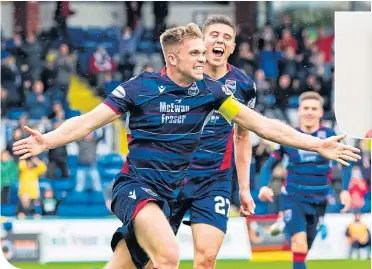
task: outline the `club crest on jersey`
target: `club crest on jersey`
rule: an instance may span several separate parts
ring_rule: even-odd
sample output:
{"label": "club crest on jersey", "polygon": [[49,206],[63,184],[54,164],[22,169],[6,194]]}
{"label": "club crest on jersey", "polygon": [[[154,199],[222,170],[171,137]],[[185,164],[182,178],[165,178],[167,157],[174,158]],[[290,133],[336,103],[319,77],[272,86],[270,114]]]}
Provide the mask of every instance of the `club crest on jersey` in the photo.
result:
{"label": "club crest on jersey", "polygon": [[236,81],[232,80],[226,80],[225,82],[225,86],[229,88],[233,94],[234,92],[235,94],[236,88]]}
{"label": "club crest on jersey", "polygon": [[326,137],[326,132],[324,131],[318,131],[318,135],[317,133],[318,138],[325,139]]}
{"label": "club crest on jersey", "polygon": [[198,89],[197,85],[195,81],[189,88],[188,90],[188,94],[192,96],[195,96],[199,94],[199,87]]}
{"label": "club crest on jersey", "polygon": [[221,86],[223,92],[227,95],[232,95],[233,93],[232,92],[227,86],[223,85],[222,84],[222,88]]}
{"label": "club crest on jersey", "polygon": [[157,194],[152,190],[147,188],[141,187],[144,191],[153,196],[157,196]]}
{"label": "club crest on jersey", "polygon": [[290,209],[286,209],[288,210],[284,210],[283,213],[283,218],[284,222],[287,222],[291,221],[292,217],[292,210]]}
{"label": "club crest on jersey", "polygon": [[119,86],[115,88],[112,92],[112,94],[118,98],[124,99],[126,95],[125,89],[120,85]]}

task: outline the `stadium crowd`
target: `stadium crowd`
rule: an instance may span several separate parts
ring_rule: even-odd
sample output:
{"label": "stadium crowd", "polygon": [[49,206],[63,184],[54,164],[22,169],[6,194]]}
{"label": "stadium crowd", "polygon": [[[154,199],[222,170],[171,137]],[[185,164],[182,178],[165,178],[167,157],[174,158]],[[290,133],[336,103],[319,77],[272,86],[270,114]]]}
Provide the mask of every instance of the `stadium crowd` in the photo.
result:
{"label": "stadium crowd", "polygon": [[[140,71],[161,71],[154,68],[159,64],[149,61],[138,64],[137,55],[144,54],[151,60],[154,54],[159,54],[159,34],[166,26],[164,22],[167,15],[166,3],[163,8],[155,6],[153,11],[157,14],[154,29],[144,29],[141,20],[140,7],[128,5],[127,9],[137,11],[128,13],[134,15],[124,27],[110,31],[98,30],[99,35],[87,32],[81,36],[83,29],[69,29],[56,39],[47,31],[41,31],[24,36],[16,29],[12,37],[2,37],[1,44],[1,117],[7,128],[6,146],[1,155],[1,201],[4,215],[17,215],[18,217],[48,215],[80,216],[79,206],[71,210],[74,205],[94,200],[98,204],[93,214],[101,216],[109,215],[111,181],[102,180],[103,167],[107,164],[97,154],[97,145],[106,134],[90,135],[78,143],[78,156],[69,156],[66,146],[51,150],[45,155],[27,160],[19,160],[12,153],[12,144],[25,136],[22,126],[27,123],[43,131],[58,127],[64,119],[73,116],[68,100],[71,76],[77,74],[83,77],[88,77],[92,91],[101,96],[115,88],[121,81],[129,79]],[[286,16],[281,24],[275,25],[269,22],[253,36],[246,36],[238,28],[235,51],[229,61],[238,67],[255,80],[257,87],[257,97],[256,110],[270,117],[275,117],[293,126],[297,125],[297,116],[298,96],[305,91],[315,91],[321,94],[325,100],[324,124],[337,128],[334,116],[333,97],[334,92],[333,73],[333,32],[320,28],[315,32],[303,27],[295,27],[291,22],[290,17]],[[353,200],[353,209],[360,209],[364,212],[370,212],[370,188],[371,172],[370,148],[367,140],[350,141],[362,150],[362,160],[352,167],[350,190]],[[251,184],[252,194],[258,205],[256,214],[278,213],[278,204],[267,205],[257,199],[259,174],[263,164],[275,146],[252,134],[253,140],[253,153],[251,175]],[[338,194],[341,190],[341,170],[338,166],[333,169],[332,177],[334,194],[330,196],[330,212],[339,212]],[[281,165],[274,170],[270,184],[276,195],[280,194],[280,189],[285,179],[285,166]],[[86,38],[89,42],[85,42],[77,50],[80,38]],[[239,204],[239,195],[235,193],[233,201],[235,205]],[[91,179],[91,187],[86,187],[86,176]],[[59,211],[58,207],[63,205],[70,210]],[[121,168],[122,160],[115,163],[117,169]]]}

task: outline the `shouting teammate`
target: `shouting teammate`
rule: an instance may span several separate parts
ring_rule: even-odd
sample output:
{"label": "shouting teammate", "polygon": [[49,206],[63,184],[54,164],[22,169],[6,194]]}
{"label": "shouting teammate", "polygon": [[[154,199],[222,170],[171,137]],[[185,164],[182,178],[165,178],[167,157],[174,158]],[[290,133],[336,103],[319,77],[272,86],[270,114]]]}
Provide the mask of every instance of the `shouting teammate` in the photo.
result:
{"label": "shouting teammate", "polygon": [[112,245],[115,253],[106,268],[141,268],[139,262],[143,251],[148,255],[156,268],[164,269],[179,268],[179,250],[174,233],[167,218],[177,206],[176,199],[183,185],[187,169],[200,138],[201,132],[207,117],[213,110],[218,110],[229,122],[233,122],[269,140],[305,150],[315,151],[326,158],[338,161],[343,164],[348,165],[347,161],[357,161],[359,149],[338,143],[346,136],[337,136],[323,140],[300,132],[278,121],[264,117],[236,101],[227,87],[214,80],[203,77],[203,68],[206,61],[205,55],[206,51],[201,31],[194,23],[187,26],[172,28],[162,34],[161,41],[163,52],[166,62],[166,69],[162,74],[146,72],[120,85],[106,98],[104,102],[88,113],[67,120],[55,130],[44,134],[25,126],[25,130],[32,136],[14,143],[13,151],[17,155],[21,155],[22,159],[37,155],[45,150],[67,144],[82,138],[95,130],[119,118],[125,113],[130,112],[129,125],[132,137],[129,145],[129,153],[123,170],[116,176],[113,191],[112,211],[124,223],[113,236]]}
{"label": "shouting teammate", "polygon": [[[184,207],[190,210],[190,220],[194,242],[194,269],[214,269],[217,255],[223,241],[227,228],[227,224],[229,215],[232,186],[232,171],[231,162],[234,143],[236,165],[239,187],[242,214],[249,215],[254,213],[255,205],[250,193],[250,167],[252,147],[248,130],[237,126],[234,134],[232,125],[216,111],[205,126],[201,136],[201,140],[187,173],[187,181],[180,195],[179,199],[184,201]],[[233,92],[235,98],[243,105],[253,108],[256,96],[255,82],[236,67],[228,64],[228,59],[235,49],[235,40],[236,30],[232,21],[227,16],[213,16],[208,18],[203,27],[204,41],[207,50],[206,55],[207,61],[204,67],[204,73],[223,84]]]}
{"label": "shouting teammate", "polygon": [[[272,170],[283,158],[285,154],[288,158],[287,175],[286,181],[283,186],[280,198],[281,217],[284,222],[278,221],[276,228],[279,229],[283,228],[291,248],[293,255],[293,269],[302,269],[306,268],[305,260],[308,252],[312,245],[316,235],[319,219],[323,217],[325,213],[327,202],[327,197],[330,190],[332,162],[316,153],[293,148],[286,146],[279,146],[268,159],[261,171],[260,182],[262,187],[260,188],[259,198],[264,201],[273,201],[273,191],[267,186],[270,180]],[[322,139],[336,135],[332,129],[320,126],[320,121],[323,115],[323,99],[317,92],[305,92],[299,98],[299,106],[298,110],[299,118],[299,131]],[[340,195],[341,203],[345,205],[342,212],[346,212],[350,208],[351,199],[348,191],[349,175],[346,171],[343,174],[343,190]]]}

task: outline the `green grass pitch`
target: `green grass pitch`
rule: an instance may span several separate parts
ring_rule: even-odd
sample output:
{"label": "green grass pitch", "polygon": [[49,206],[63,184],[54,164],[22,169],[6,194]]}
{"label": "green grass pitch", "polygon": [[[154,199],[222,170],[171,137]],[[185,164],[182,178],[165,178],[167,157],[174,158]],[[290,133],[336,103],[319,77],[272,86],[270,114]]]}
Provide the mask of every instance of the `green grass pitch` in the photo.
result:
{"label": "green grass pitch", "polygon": [[[291,269],[292,267],[290,262],[259,262],[237,261],[218,261],[217,264],[216,269]],[[344,260],[332,260],[330,261],[308,261],[308,269],[328,269],[332,268],[339,269],[371,269],[371,261],[369,260],[362,261]],[[104,263],[93,263],[52,263],[48,264],[26,263],[14,263],[13,265],[21,269],[80,269],[103,268]],[[192,269],[192,262],[181,262],[180,269]]]}

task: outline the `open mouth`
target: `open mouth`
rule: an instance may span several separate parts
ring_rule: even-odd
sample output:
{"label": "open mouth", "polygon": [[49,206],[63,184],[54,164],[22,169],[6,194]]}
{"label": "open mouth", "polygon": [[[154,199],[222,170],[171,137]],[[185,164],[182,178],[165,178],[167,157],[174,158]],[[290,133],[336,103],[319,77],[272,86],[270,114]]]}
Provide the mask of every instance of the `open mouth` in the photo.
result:
{"label": "open mouth", "polygon": [[213,48],[213,49],[212,51],[214,56],[217,57],[222,57],[224,53],[224,49],[220,48]]}

